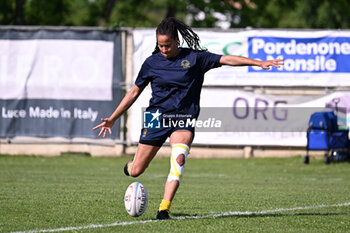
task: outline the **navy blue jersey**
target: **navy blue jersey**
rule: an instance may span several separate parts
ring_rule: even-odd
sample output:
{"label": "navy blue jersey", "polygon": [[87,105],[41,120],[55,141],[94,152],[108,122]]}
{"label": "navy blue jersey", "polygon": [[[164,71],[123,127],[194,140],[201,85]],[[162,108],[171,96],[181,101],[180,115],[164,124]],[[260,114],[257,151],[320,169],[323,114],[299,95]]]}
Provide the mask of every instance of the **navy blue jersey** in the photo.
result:
{"label": "navy blue jersey", "polygon": [[199,106],[201,90],[205,73],[213,68],[219,67],[221,55],[214,54],[209,52],[198,51],[194,51],[190,49],[181,48],[179,53],[176,57],[169,59],[166,58],[159,52],[147,58],[143,64],[134,85],[140,87],[145,86],[151,83],[152,93],[152,97],[147,111],[156,111],[158,108],[160,113],[175,114],[183,114],[190,115],[193,119],[199,116]]}

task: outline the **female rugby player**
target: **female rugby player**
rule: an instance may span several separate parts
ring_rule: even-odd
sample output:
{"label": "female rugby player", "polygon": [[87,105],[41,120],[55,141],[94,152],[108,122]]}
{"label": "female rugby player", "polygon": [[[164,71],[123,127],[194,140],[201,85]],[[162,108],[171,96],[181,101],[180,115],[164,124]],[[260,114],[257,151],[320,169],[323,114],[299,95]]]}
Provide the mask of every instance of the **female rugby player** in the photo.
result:
{"label": "female rugby player", "polygon": [[[148,84],[151,83],[152,93],[152,97],[147,111],[154,111],[154,117],[161,117],[161,114],[186,116],[190,116],[193,120],[199,116],[199,103],[201,90],[205,73],[211,69],[222,65],[237,66],[258,66],[264,69],[269,69],[271,66],[278,67],[283,64],[283,59],[278,59],[265,61],[261,61],[239,56],[213,54],[201,48],[199,36],[187,25],[174,18],[165,18],[158,26],[156,30],[156,46],[154,51],[151,56],[147,58],[143,64],[133,87],[125,96],[110,117],[101,119],[102,123],[93,128],[94,130],[100,128],[99,136],[105,137],[107,132],[111,133],[111,128],[116,120],[133,104]],[[170,145],[172,149],[171,158],[171,166],[169,174],[165,184],[164,196],[156,216],[157,219],[170,219],[169,214],[169,210],[173,199],[181,181],[186,160],[189,153],[194,134],[194,128],[190,126],[180,127],[172,127],[161,128],[144,128],[142,130],[137,151],[132,161],[128,162],[123,169],[126,175],[136,177],[143,173],[168,137],[170,138]],[[189,48],[181,48],[178,33],[180,33],[183,39],[187,44]]]}

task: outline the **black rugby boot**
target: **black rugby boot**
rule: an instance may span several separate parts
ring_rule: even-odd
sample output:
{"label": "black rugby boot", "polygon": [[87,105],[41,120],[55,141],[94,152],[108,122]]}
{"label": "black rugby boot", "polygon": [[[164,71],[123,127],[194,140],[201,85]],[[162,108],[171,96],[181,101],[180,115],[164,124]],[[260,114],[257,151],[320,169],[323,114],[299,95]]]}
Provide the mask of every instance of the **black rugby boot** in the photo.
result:
{"label": "black rugby boot", "polygon": [[161,220],[169,220],[173,219],[169,216],[169,212],[167,210],[163,210],[161,211],[157,211],[157,214],[156,219]]}

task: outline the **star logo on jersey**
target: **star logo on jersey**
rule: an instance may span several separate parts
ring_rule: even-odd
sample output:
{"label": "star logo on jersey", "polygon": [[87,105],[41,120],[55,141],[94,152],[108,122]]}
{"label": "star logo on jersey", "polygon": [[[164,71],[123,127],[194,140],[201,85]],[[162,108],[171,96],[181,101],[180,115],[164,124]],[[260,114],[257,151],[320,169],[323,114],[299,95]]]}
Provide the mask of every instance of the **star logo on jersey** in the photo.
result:
{"label": "star logo on jersey", "polygon": [[190,67],[190,62],[187,60],[182,60],[181,65],[184,69],[186,69]]}
{"label": "star logo on jersey", "polygon": [[143,116],[143,127],[146,128],[160,128],[161,124],[160,120],[160,116],[163,114],[159,112],[159,109],[156,110],[158,111],[144,111]]}

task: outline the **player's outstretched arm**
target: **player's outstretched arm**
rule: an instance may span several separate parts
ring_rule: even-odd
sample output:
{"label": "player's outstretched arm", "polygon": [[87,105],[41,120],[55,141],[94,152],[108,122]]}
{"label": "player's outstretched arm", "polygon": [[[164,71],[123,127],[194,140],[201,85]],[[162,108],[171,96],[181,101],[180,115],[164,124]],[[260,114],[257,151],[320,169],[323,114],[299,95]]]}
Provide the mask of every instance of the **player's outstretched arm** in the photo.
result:
{"label": "player's outstretched arm", "polygon": [[127,93],[110,117],[106,118],[101,118],[102,123],[94,127],[93,130],[95,130],[101,128],[101,129],[98,135],[99,136],[103,135],[104,138],[105,136],[108,131],[110,135],[112,133],[111,129],[115,122],[121,115],[125,113],[130,106],[135,102],[138,97],[142,92],[144,88],[145,87],[139,87],[135,85],[134,85],[132,89]]}
{"label": "player's outstretched arm", "polygon": [[222,65],[239,66],[258,66],[262,68],[263,69],[268,70],[272,66],[279,68],[282,64],[283,66],[283,59],[278,59],[263,61],[251,59],[246,57],[230,55],[223,55],[220,60],[220,64]]}

